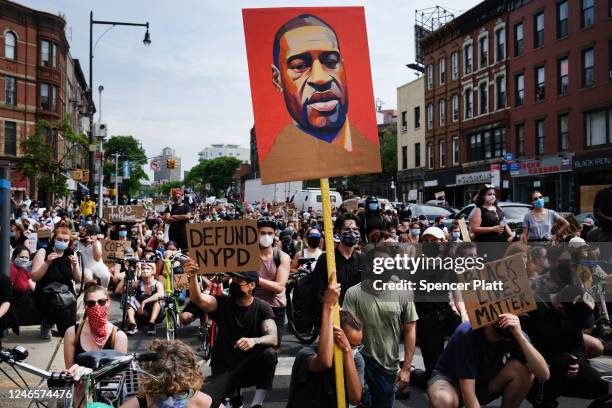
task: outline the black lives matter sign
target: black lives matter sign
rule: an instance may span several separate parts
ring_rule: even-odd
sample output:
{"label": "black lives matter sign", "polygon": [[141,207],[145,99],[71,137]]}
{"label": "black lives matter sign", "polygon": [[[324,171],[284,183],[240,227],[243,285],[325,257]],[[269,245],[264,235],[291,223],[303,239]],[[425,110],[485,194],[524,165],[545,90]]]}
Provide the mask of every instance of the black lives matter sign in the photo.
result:
{"label": "black lives matter sign", "polygon": [[260,265],[258,234],[255,220],[234,221],[186,224],[190,257],[199,265],[198,274],[210,274],[224,272],[241,272],[258,270]]}
{"label": "black lives matter sign", "polygon": [[[459,280],[470,284],[470,289],[462,292],[465,304],[471,325],[475,329],[494,324],[500,315],[506,313],[520,315],[536,309],[536,303],[521,253],[495,261],[486,263],[484,268],[468,270],[459,276]],[[502,284],[494,285],[497,281]]]}

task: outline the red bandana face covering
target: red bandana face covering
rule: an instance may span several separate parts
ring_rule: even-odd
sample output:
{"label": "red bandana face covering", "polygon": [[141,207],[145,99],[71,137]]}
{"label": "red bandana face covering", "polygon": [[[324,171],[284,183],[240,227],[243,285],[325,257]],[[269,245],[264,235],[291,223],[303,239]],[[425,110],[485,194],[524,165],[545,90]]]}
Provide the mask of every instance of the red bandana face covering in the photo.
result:
{"label": "red bandana face covering", "polygon": [[87,318],[95,339],[96,344],[100,347],[103,346],[106,339],[107,331],[107,318],[109,311],[109,302],[107,302],[105,306],[101,306],[97,304],[93,307],[87,307],[85,311],[86,311]]}

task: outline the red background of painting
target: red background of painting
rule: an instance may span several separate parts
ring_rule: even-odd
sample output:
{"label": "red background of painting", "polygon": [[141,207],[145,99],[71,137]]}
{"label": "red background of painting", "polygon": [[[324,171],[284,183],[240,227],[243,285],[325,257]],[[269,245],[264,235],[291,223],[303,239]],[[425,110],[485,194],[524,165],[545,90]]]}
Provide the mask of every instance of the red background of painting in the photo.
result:
{"label": "red background of painting", "polygon": [[[372,85],[364,7],[321,7],[319,8],[275,8],[243,9],[243,18],[253,106],[259,158],[260,162],[264,159],[274,142],[276,135],[288,124],[293,122],[287,110],[282,93],[277,92],[272,82],[273,44],[276,31],[290,19],[302,14],[311,14],[320,18],[336,31],[347,75],[349,105],[348,118],[350,125],[358,128],[366,138],[378,144],[378,137]],[[296,152],[296,160],[300,153]]]}

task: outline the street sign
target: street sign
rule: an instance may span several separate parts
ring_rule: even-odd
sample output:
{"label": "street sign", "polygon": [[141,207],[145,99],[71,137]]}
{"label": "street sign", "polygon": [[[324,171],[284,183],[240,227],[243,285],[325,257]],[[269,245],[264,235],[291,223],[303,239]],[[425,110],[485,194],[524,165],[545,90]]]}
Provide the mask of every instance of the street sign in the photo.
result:
{"label": "street sign", "polygon": [[507,164],[502,164],[501,167],[501,171],[508,171],[509,167]]}
{"label": "street sign", "polygon": [[504,155],[504,159],[506,162],[510,162],[514,160],[514,156],[513,153],[509,152],[506,152]]}
{"label": "street sign", "polygon": [[155,159],[151,161],[150,166],[151,170],[155,172],[159,171],[161,167],[161,166],[160,162],[156,159]]}
{"label": "street sign", "polygon": [[511,164],[510,165],[510,171],[519,171],[520,169],[520,164],[518,163],[513,163]]}
{"label": "street sign", "polygon": [[117,182],[115,183],[122,183],[123,177],[121,176],[112,176],[111,178],[111,182],[113,183]]}

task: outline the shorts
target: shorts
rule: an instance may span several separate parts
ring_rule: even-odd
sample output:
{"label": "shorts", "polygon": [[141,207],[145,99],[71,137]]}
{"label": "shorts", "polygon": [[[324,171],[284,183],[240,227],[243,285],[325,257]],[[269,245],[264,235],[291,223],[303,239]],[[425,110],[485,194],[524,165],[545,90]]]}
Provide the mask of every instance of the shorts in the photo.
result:
{"label": "shorts", "polygon": [[[485,405],[496,399],[502,395],[495,395],[491,393],[488,388],[488,382],[482,381],[477,380],[475,386],[476,397],[481,405]],[[459,398],[460,402],[460,406],[463,406],[462,395],[460,387],[458,381],[444,374],[438,370],[434,369],[431,376],[430,380],[428,381],[427,388],[428,388],[436,382],[442,380],[444,380],[451,384],[455,389]]]}
{"label": "shorts", "polygon": [[[155,302],[150,302],[145,305],[143,315],[139,315],[137,312],[140,306],[140,302],[136,298],[132,296],[129,301],[129,307],[133,309],[136,313],[135,314],[135,319],[139,324],[148,323],[150,320],[154,303]],[[157,324],[161,323],[165,315],[163,307],[161,309],[155,321],[156,325]]]}

